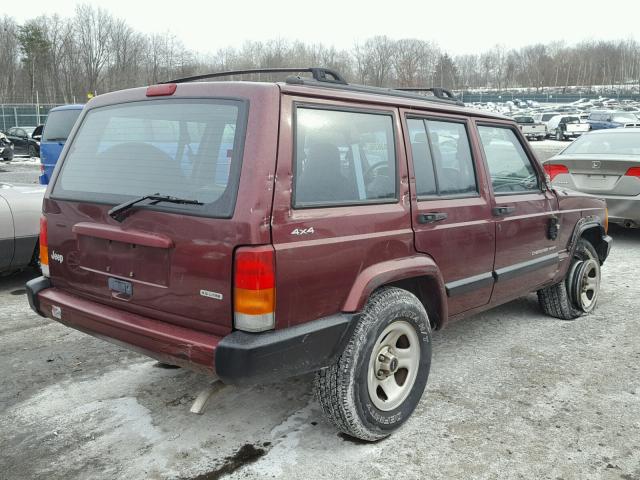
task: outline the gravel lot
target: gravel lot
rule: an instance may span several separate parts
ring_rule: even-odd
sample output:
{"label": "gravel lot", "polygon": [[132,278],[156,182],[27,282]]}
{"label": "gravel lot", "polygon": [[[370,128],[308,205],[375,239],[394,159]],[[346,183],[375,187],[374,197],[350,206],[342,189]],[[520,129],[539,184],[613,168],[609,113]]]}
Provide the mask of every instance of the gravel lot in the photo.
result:
{"label": "gravel lot", "polygon": [[184,370],[159,368],[153,361],[34,315],[28,308],[22,284],[36,273],[28,271],[0,279],[0,369],[3,373],[0,394],[0,479],[70,478],[165,479],[269,478],[344,479],[358,478],[617,479],[640,479],[640,329],[637,318],[640,305],[640,232],[612,228],[615,245],[604,267],[600,303],[595,313],[570,323],[542,316],[534,294],[456,324],[434,335],[434,356],[428,388],[414,416],[395,436],[375,444],[361,444],[343,438],[324,422],[316,402],[311,397],[311,376],[253,388],[226,387],[213,396],[203,416],[188,413],[196,394],[208,384],[207,378]]}
{"label": "gravel lot", "polygon": [[16,157],[10,162],[0,162],[0,181],[10,183],[38,183],[39,170],[40,166],[38,158],[20,157]]}

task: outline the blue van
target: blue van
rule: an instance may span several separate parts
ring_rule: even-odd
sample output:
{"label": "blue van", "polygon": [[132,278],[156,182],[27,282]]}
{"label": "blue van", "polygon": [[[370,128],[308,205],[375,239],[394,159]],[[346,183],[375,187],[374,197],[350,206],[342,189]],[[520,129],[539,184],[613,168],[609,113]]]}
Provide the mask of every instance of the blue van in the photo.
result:
{"label": "blue van", "polygon": [[59,156],[66,141],[74,125],[84,106],[85,105],[73,104],[56,107],[50,110],[44,128],[41,140],[40,149],[41,173],[39,179],[39,183],[43,185],[48,184]]}

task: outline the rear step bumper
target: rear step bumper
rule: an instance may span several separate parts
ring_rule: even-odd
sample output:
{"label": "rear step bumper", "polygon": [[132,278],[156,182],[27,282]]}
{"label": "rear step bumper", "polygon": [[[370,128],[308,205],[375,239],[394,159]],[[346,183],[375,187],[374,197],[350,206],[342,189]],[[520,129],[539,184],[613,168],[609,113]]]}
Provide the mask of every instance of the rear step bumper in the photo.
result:
{"label": "rear step bumper", "polygon": [[315,371],[329,365],[344,348],[355,314],[339,314],[290,328],[275,331],[259,333],[234,332],[224,337],[219,337],[206,333],[185,328],[110,307],[72,295],[52,286],[48,278],[40,277],[27,282],[26,287],[29,304],[36,313],[97,337],[142,353],[161,361],[216,375],[224,382],[230,384],[253,384],[269,382]]}
{"label": "rear step bumper", "polygon": [[166,363],[178,365],[212,374],[214,373],[213,361],[216,348],[221,338],[207,333],[189,329],[110,307],[81,298],[54,287],[45,276],[27,282],[26,289],[30,305],[38,314],[94,336],[139,352]]}

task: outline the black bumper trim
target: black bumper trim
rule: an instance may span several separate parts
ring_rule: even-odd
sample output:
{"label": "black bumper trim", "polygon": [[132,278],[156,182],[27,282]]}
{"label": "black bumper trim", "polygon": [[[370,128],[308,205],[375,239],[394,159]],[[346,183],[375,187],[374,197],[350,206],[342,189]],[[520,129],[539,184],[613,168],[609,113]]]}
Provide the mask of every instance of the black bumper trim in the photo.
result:
{"label": "black bumper trim", "polygon": [[596,251],[599,257],[601,265],[608,258],[613,240],[611,236],[607,235],[604,235],[601,240],[601,241],[596,247]]}
{"label": "black bumper trim", "polygon": [[236,331],[222,339],[218,344],[215,355],[215,363],[216,375],[226,384],[247,385],[270,382],[297,375],[313,372],[328,366],[342,350],[347,339],[355,314],[338,314],[304,324],[280,330],[261,333],[251,333]]}
{"label": "black bumper trim", "polygon": [[39,292],[52,286],[49,278],[42,276],[33,279],[27,282],[25,286],[27,294],[28,301],[31,309],[39,315],[45,317],[41,312],[39,302],[37,295]]}

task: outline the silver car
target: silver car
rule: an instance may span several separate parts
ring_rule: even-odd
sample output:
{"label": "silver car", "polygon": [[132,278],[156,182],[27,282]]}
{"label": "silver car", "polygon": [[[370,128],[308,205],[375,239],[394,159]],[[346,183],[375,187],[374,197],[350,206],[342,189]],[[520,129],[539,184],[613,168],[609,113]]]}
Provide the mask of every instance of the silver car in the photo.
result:
{"label": "silver car", "polygon": [[593,131],[582,136],[557,155],[543,162],[544,168],[549,175],[553,185],[599,196],[606,199],[610,221],[628,227],[640,227],[640,128],[627,128],[625,129],[609,129]]}
{"label": "silver car", "polygon": [[46,187],[37,185],[25,185],[9,184],[0,182],[0,272],[12,271],[31,265],[38,265],[38,249],[39,227],[43,198]]}

